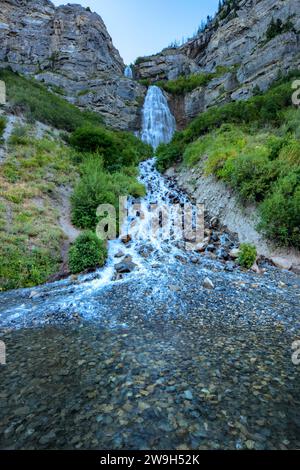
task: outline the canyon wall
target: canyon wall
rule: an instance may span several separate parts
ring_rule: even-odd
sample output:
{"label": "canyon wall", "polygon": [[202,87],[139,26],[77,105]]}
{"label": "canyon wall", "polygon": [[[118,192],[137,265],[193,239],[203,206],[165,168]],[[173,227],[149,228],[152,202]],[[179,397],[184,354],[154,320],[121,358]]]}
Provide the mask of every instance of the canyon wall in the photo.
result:
{"label": "canyon wall", "polygon": [[64,5],[56,8],[49,0],[1,0],[0,23],[0,67],[9,67],[14,71],[34,77],[38,80],[47,84],[55,91],[65,94],[70,101],[84,108],[88,107],[103,114],[107,124],[116,128],[135,130],[140,126],[139,117],[140,109],[145,93],[145,88],[135,82],[124,77],[125,66],[118,51],[115,47],[103,21],[99,15],[79,5]]}
{"label": "canyon wall", "polygon": [[[155,82],[159,80],[171,80],[183,75],[187,76],[193,73],[207,73],[218,72],[216,77],[204,86],[178,97],[169,96],[170,103],[176,116],[179,127],[183,127],[191,119],[211,106],[233,100],[247,99],[257,90],[265,91],[278,76],[300,68],[300,0],[240,0],[235,2],[237,6],[224,18],[223,11],[215,17],[205,30],[179,48],[167,48],[160,53],[149,57],[139,58],[135,70],[137,78]],[[273,18],[275,23],[279,19],[282,23],[282,33],[268,40],[266,33]]]}

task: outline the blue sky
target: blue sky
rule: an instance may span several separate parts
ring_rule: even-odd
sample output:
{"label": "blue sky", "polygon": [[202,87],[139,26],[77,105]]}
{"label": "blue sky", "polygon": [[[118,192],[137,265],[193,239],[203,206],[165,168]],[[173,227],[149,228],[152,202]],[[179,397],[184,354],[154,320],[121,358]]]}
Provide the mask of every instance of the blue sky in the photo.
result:
{"label": "blue sky", "polygon": [[206,19],[207,15],[211,15],[217,10],[218,0],[77,0],[73,1],[69,0],[64,1],[54,0],[55,5],[60,5],[64,3],[80,3],[84,6],[88,6],[101,15],[106,25],[115,45],[126,63],[134,62],[137,57],[158,52],[176,39],[181,40],[182,37],[191,36],[200,24],[202,19]]}

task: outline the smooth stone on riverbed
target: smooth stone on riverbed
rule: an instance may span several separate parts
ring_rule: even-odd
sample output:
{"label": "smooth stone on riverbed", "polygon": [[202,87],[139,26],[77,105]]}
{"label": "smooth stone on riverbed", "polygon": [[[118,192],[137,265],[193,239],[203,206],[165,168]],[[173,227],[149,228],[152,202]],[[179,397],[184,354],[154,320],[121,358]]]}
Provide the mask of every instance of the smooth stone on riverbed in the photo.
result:
{"label": "smooth stone on riverbed", "polygon": [[206,277],[203,282],[203,287],[207,289],[210,289],[211,290],[215,288],[215,287],[212,281],[207,277]]}

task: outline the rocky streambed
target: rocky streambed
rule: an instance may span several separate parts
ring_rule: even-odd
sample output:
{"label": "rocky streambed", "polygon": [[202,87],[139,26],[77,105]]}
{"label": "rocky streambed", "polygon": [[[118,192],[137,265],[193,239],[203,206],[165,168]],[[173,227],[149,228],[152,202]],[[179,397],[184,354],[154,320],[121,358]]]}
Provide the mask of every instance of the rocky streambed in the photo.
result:
{"label": "rocky streambed", "polygon": [[[23,291],[24,302],[35,306],[27,320],[32,327],[15,329],[10,325],[2,326],[0,340],[5,341],[7,349],[7,366],[0,366],[1,381],[0,402],[0,448],[5,449],[282,449],[299,448],[300,424],[299,399],[299,367],[292,363],[292,344],[299,334],[299,279],[296,275],[269,267],[262,275],[236,270],[231,273],[225,272],[223,263],[204,256],[199,264],[183,260],[167,266],[154,267],[145,274],[130,278],[91,292],[89,296],[90,315],[76,313],[76,307],[47,314],[44,305],[48,303],[46,287],[37,298],[28,299],[28,291]],[[13,302],[14,292],[1,296],[1,302]],[[39,316],[40,310],[44,327],[33,327]],[[215,288],[206,289],[204,281],[208,276]]]}

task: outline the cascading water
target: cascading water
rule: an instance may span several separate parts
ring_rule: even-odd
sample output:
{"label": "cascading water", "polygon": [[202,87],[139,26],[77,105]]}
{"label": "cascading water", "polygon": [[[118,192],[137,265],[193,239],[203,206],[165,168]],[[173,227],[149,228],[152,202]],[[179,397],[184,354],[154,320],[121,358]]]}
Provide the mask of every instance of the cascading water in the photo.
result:
{"label": "cascading water", "polygon": [[[189,203],[187,197],[166,180],[155,168],[155,157],[140,164],[140,181],[145,185],[147,193],[145,197],[138,201],[131,198],[127,202],[128,216],[125,221],[123,227],[126,232],[130,234],[131,241],[125,245],[120,238],[109,242],[108,259],[105,267],[92,275],[82,276],[78,285],[74,284],[70,281],[63,281],[50,285],[37,288],[36,291],[41,293],[33,306],[31,300],[25,300],[21,294],[21,304],[15,298],[11,308],[0,309],[2,319],[6,319],[6,324],[24,326],[34,323],[45,323],[42,313],[49,316],[62,312],[66,317],[78,312],[86,318],[98,318],[99,302],[94,300],[100,290],[116,282],[122,282],[122,275],[117,275],[119,262],[129,262],[135,264],[135,269],[130,273],[125,275],[124,280],[137,280],[147,282],[147,276],[155,266],[160,265],[162,269],[172,263],[176,263],[176,256],[187,256],[178,240],[177,235],[171,228],[175,215],[172,211],[173,202],[181,204]],[[161,143],[166,143],[170,141],[175,130],[175,120],[171,113],[166,99],[161,89],[153,85],[148,91],[143,109],[143,128],[141,134],[142,140],[149,143],[155,148]],[[170,208],[170,217],[166,229],[170,236],[162,238],[159,226],[157,232],[150,230],[153,218],[152,210],[153,204]],[[134,209],[137,202],[139,203],[139,209]],[[46,291],[46,301],[42,300]]]}
{"label": "cascading water", "polygon": [[131,66],[126,66],[124,73],[124,75],[126,78],[133,79],[133,72]]}
{"label": "cascading water", "polygon": [[141,139],[145,142],[151,144],[156,149],[160,143],[170,143],[176,128],[176,124],[174,116],[171,113],[165,96],[160,88],[156,86],[151,86],[148,90],[143,109],[143,126],[141,134]]}

